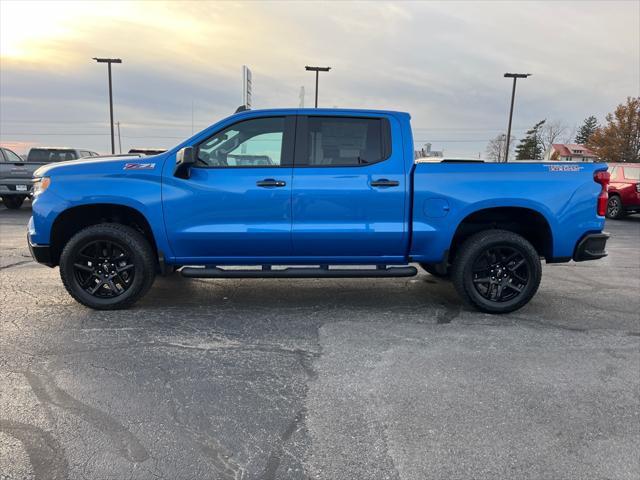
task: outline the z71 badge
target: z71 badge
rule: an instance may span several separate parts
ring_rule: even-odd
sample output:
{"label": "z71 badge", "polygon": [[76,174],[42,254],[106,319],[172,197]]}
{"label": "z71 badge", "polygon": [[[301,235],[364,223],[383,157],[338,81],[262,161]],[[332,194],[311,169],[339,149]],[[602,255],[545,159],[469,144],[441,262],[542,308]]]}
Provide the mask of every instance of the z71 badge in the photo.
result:
{"label": "z71 badge", "polygon": [[155,163],[126,163],[123,169],[126,170],[135,170],[154,169],[155,167]]}

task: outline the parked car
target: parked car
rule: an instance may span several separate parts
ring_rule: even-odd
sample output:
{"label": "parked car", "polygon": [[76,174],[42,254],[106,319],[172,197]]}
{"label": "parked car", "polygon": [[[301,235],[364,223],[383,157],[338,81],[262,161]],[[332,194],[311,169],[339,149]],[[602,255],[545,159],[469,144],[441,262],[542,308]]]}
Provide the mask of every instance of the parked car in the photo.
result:
{"label": "parked car", "polygon": [[[506,313],[524,306],[537,291],[541,278],[541,257],[548,263],[591,260],[603,257],[608,234],[603,233],[609,175],[604,164],[582,163],[414,163],[410,114],[388,111],[327,109],[285,109],[240,112],[219,122],[158,157],[74,162],[42,167],[37,171],[33,214],[28,227],[28,241],[34,259],[49,266],[59,266],[63,284],[75,300],[94,309],[113,309],[129,306],[149,290],[157,273],[180,269],[184,277],[212,278],[405,277],[418,274],[413,261],[435,275],[451,278],[462,299],[484,312]],[[259,268],[223,268],[259,264]]]}
{"label": "parked car", "polygon": [[609,187],[609,197],[607,211],[607,218],[617,219],[627,214],[640,212],[640,164],[626,163],[609,163],[609,170],[611,177]]}
{"label": "parked car", "polygon": [[32,194],[33,173],[38,168],[47,163],[97,156],[97,152],[67,148],[35,147],[30,150],[26,160],[9,149],[3,148],[0,157],[0,195],[5,206],[10,209],[19,209],[26,198]]}

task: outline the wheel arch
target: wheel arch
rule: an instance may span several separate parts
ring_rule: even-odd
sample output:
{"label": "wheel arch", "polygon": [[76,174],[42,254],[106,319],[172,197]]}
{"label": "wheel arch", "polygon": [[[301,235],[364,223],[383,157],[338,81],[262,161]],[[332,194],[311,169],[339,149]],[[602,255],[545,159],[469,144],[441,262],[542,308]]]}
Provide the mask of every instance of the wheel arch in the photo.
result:
{"label": "wheel arch", "polygon": [[98,203],[71,207],[61,212],[55,219],[52,225],[50,237],[51,259],[54,266],[59,263],[60,255],[66,244],[77,232],[89,226],[104,223],[116,223],[129,226],[140,232],[149,242],[154,252],[156,258],[158,258],[159,250],[150,223],[143,213],[135,208],[119,204],[107,203]]}
{"label": "wheel arch", "polygon": [[451,241],[448,257],[449,262],[453,261],[461,244],[468,238],[478,232],[491,229],[500,229],[510,231],[520,235],[529,241],[540,255],[549,261],[553,258],[553,235],[551,226],[544,214],[532,208],[517,206],[499,206],[479,209],[468,214],[459,222]]}

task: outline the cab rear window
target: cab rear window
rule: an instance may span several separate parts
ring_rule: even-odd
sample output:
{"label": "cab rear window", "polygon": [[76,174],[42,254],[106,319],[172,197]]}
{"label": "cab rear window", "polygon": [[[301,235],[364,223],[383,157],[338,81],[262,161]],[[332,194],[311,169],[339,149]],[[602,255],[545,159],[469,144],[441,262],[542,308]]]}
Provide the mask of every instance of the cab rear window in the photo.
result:
{"label": "cab rear window", "polygon": [[28,162],[39,162],[44,163],[74,160],[78,158],[76,151],[69,149],[50,149],[34,148],[29,151],[28,158]]}

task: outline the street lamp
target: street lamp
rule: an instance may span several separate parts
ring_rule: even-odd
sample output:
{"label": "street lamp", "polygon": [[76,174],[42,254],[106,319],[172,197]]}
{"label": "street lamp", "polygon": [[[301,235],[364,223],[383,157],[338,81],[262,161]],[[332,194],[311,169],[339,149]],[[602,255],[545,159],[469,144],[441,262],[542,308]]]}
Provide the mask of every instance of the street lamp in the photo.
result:
{"label": "street lamp", "polygon": [[319,73],[320,71],[327,72],[332,68],[330,67],[321,67],[305,66],[305,70],[310,71],[314,71],[316,75],[315,80],[315,108],[318,108],[318,87]]}
{"label": "street lamp", "polygon": [[514,103],[516,87],[516,82],[518,78],[527,78],[533,74],[505,73],[504,76],[506,78],[513,78],[513,84],[510,110],[508,126],[508,130],[506,140],[505,164],[508,161],[509,149],[510,143],[511,131]]}
{"label": "street lamp", "polygon": [[122,63],[122,59],[104,58],[99,58],[93,57],[94,60],[99,63],[108,63],[108,73],[109,95],[110,117],[111,144],[111,153],[115,155],[114,125],[113,114],[112,80],[111,69],[111,63]]}

